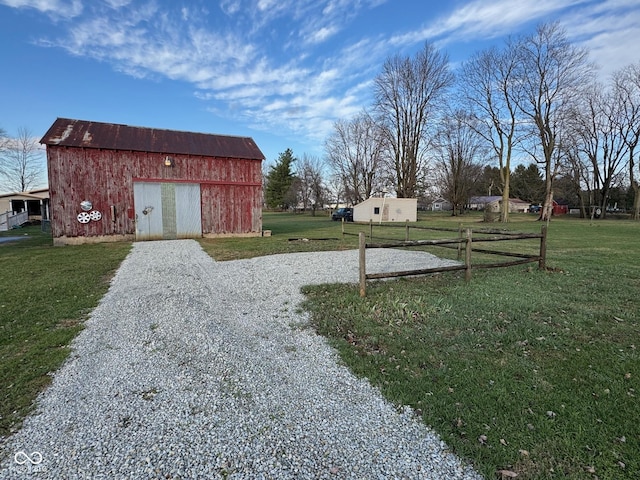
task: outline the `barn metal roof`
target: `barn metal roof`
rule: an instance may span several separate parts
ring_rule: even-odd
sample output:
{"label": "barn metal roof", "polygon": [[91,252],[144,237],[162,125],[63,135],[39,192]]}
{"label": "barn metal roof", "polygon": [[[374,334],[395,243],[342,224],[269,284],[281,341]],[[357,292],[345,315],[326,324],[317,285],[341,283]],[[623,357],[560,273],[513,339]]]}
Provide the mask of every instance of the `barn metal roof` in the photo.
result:
{"label": "barn metal roof", "polygon": [[41,140],[41,144],[60,146],[103,149],[152,152],[157,153],[180,154],[234,158],[264,160],[264,156],[251,137],[229,136],[159,129],[61,118],[57,118]]}

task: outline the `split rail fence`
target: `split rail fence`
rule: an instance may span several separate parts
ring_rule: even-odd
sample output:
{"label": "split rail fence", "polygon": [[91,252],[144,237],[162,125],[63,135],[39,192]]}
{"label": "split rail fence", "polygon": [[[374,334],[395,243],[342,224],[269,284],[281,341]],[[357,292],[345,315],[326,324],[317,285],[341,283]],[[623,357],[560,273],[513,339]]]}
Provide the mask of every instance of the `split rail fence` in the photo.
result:
{"label": "split rail fence", "polygon": [[[388,239],[380,238],[383,242],[373,242],[373,223],[369,222],[369,240],[367,244],[367,235],[361,231],[357,233],[347,232],[343,221],[342,226],[342,235],[359,235],[359,276],[360,296],[364,297],[366,293],[366,281],[374,279],[391,278],[432,274],[441,272],[465,270],[466,281],[471,279],[473,269],[506,267],[529,263],[537,262],[539,269],[546,269],[546,249],[547,225],[542,225],[540,233],[529,233],[513,232],[496,229],[484,229],[458,228],[460,229],[417,226],[407,223],[403,225],[393,225],[385,224],[375,225],[376,228],[405,228],[405,240]],[[377,273],[366,273],[366,248],[397,248],[436,246],[457,249],[457,258],[461,264],[424,269]],[[488,242],[500,242],[525,240],[539,239],[539,250],[538,254],[532,254],[510,251],[501,251],[477,247],[477,243]],[[459,235],[454,238],[448,238],[425,240],[410,240],[410,230],[455,232]],[[507,257],[516,259],[505,261],[472,263],[472,252]],[[461,262],[464,255],[464,263]]]}

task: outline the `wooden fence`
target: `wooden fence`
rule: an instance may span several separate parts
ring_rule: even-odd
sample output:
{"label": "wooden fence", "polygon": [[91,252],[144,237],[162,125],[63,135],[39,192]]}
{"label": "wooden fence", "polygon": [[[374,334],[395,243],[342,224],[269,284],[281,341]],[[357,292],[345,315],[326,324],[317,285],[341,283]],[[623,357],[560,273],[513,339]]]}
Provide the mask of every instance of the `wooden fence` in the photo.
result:
{"label": "wooden fence", "polygon": [[[405,240],[383,239],[387,242],[373,243],[373,223],[369,223],[369,244],[365,232],[351,233],[347,232],[343,222],[342,229],[342,235],[359,235],[359,273],[360,295],[364,297],[366,293],[366,280],[421,275],[450,271],[465,270],[465,279],[470,281],[473,269],[484,268],[497,268],[537,262],[539,269],[544,269],[546,265],[546,248],[547,226],[543,225],[540,233],[523,233],[494,229],[457,229],[416,226],[407,224],[403,225],[376,225],[376,228],[384,227],[389,228],[405,228]],[[366,273],[366,248],[395,248],[436,246],[457,249],[460,265],[455,265],[433,268],[381,273]],[[524,240],[529,239],[539,239],[539,254],[531,254],[482,248],[475,246],[481,242],[498,242]],[[457,232],[458,236],[454,238],[450,238],[426,240],[409,240],[410,229]],[[472,252],[507,257],[516,260],[472,264]],[[464,254],[464,263],[461,262]]]}

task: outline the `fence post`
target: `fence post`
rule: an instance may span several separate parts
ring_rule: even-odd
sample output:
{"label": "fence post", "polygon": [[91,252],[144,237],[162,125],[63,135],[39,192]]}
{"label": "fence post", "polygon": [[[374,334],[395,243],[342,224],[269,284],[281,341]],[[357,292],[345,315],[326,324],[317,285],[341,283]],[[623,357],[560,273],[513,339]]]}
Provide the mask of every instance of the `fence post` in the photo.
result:
{"label": "fence post", "polygon": [[465,280],[468,281],[471,279],[471,273],[472,275],[471,266],[472,240],[472,231],[469,227],[466,230],[466,241],[465,260],[465,264],[466,268],[465,273]]}
{"label": "fence post", "polygon": [[360,232],[359,235],[359,285],[360,297],[366,297],[366,257],[365,253],[366,249],[366,238],[364,232]]}
{"label": "fence post", "polygon": [[546,267],[546,251],[547,229],[547,225],[542,225],[541,232],[540,248],[540,252],[539,269],[543,271]]}
{"label": "fence post", "polygon": [[344,240],[345,229],[344,226],[344,217],[342,217],[341,219],[341,223],[342,239]]}
{"label": "fence post", "polygon": [[[457,260],[460,261],[462,256],[462,241],[458,243],[457,254]],[[459,238],[461,239],[463,238],[462,223],[459,223],[459,229],[458,234],[459,232]]]}
{"label": "fence post", "polygon": [[373,226],[372,219],[370,219],[369,224],[369,238],[370,242],[372,242],[373,236]]}
{"label": "fence post", "polygon": [[408,219],[406,220],[405,241],[408,242],[409,240],[409,221]]}

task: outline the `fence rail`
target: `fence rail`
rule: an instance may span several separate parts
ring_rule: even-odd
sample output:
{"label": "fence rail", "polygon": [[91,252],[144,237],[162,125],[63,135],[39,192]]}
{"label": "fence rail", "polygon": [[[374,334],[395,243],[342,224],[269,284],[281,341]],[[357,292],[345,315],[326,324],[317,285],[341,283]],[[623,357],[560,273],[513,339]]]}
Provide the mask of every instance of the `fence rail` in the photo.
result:
{"label": "fence rail", "polygon": [[[472,269],[480,269],[497,268],[537,262],[539,270],[546,268],[546,248],[547,226],[543,225],[539,234],[531,233],[511,232],[495,229],[453,229],[404,225],[379,225],[375,227],[398,228],[406,228],[405,240],[384,239],[388,242],[373,242],[373,223],[369,223],[369,234],[370,242],[367,243],[365,232],[352,233],[345,231],[344,221],[342,227],[342,235],[359,235],[359,276],[360,296],[364,297],[366,293],[366,280],[376,279],[423,275],[442,272],[464,270],[466,281],[471,280]],[[464,262],[459,265],[402,271],[377,273],[366,273],[366,248],[399,248],[416,247],[434,246],[457,249],[460,261],[464,250]],[[539,239],[539,253],[534,255],[525,253],[493,250],[474,246],[480,242],[498,242],[524,240],[528,239]],[[409,229],[459,232],[459,237],[453,238],[422,240],[409,240]],[[508,261],[472,264],[472,252],[490,255],[504,256],[517,259]],[[485,235],[494,235],[489,237]]]}
{"label": "fence rail", "polygon": [[28,211],[24,211],[16,214],[11,213],[13,212],[8,212],[0,214],[0,231],[6,231],[19,226],[28,221]]}

